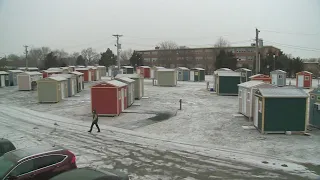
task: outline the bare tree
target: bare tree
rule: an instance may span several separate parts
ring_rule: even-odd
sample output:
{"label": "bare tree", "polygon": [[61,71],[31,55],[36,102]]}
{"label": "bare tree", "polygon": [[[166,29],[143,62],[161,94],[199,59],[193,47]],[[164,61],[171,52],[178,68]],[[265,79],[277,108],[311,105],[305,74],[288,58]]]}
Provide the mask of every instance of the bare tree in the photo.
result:
{"label": "bare tree", "polygon": [[219,38],[214,45],[214,47],[229,47],[230,46],[230,42],[222,37],[219,37]]}
{"label": "bare tree", "polygon": [[41,66],[42,68],[44,64],[43,62],[47,54],[51,52],[51,49],[48,47],[43,47],[39,48],[34,48],[30,50],[28,56],[29,62],[34,62],[37,66],[41,68]]}
{"label": "bare tree", "polygon": [[132,49],[129,49],[125,50],[120,53],[120,57],[121,61],[125,64],[129,64],[130,62],[129,61],[133,53],[133,50]]}
{"label": "bare tree", "polygon": [[98,63],[99,59],[100,59],[101,55],[94,50],[90,47],[91,48],[83,49],[81,52],[82,57],[86,60],[86,64],[88,65],[92,65],[96,63]]}
{"label": "bare tree", "polygon": [[164,49],[162,50],[169,49],[178,49],[179,48],[178,44],[172,41],[164,41],[158,44],[159,49]]}

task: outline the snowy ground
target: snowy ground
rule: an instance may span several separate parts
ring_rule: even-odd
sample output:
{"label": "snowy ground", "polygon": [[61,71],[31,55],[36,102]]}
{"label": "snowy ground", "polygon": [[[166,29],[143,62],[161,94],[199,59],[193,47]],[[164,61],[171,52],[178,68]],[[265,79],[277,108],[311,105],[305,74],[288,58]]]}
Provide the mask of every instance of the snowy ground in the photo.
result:
{"label": "snowy ground", "polygon": [[[37,104],[36,92],[18,92],[16,87],[7,87],[0,90],[0,136],[9,138],[21,147],[47,143],[60,144],[76,152],[79,166],[90,166],[102,168],[113,168],[125,170],[135,179],[215,179],[219,177],[223,179],[303,179],[299,176],[306,176],[313,178],[320,174],[320,131],[315,129],[310,132],[312,136],[284,135],[261,135],[257,130],[244,130],[241,126],[253,124],[244,118],[234,117],[237,112],[237,97],[217,96],[206,91],[206,82],[178,82],[178,87],[160,87],[152,86],[152,80],[145,80],[145,96],[149,97],[138,101],[124,113],[117,117],[103,117],[99,119],[103,132],[99,134],[87,135],[87,131],[91,122],[90,105],[90,84],[86,84],[86,89],[75,97],[69,98],[57,104]],[[179,98],[183,101],[182,110],[178,110],[179,106]],[[207,76],[207,81],[212,81],[212,77]],[[318,85],[316,80],[314,86]],[[284,164],[289,167],[280,166]]]}

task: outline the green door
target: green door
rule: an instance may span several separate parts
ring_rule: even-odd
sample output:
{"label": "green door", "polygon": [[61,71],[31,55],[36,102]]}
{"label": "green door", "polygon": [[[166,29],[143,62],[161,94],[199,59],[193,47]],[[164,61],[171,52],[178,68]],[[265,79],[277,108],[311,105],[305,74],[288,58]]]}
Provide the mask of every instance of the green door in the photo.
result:
{"label": "green door", "polygon": [[194,71],[194,81],[200,81],[200,75],[199,71]]}
{"label": "green door", "polygon": [[205,79],[205,71],[204,70],[200,70],[200,81],[204,81]]}

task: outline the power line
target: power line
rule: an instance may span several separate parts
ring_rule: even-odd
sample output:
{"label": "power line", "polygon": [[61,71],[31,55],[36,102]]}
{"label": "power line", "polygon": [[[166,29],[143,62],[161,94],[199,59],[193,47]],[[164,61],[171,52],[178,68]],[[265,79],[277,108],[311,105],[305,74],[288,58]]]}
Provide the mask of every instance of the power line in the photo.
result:
{"label": "power line", "polygon": [[271,30],[267,30],[263,29],[260,31],[267,32],[280,34],[295,35],[299,35],[312,36],[319,35],[320,33],[320,32],[316,33],[310,33],[312,34],[308,33],[303,33],[289,32],[277,31]]}
{"label": "power line", "polygon": [[280,43],[271,41],[269,41],[263,40],[266,42],[272,43],[277,45],[284,46],[294,49],[304,50],[309,51],[320,51],[320,49],[316,48],[307,47],[292,45]]}

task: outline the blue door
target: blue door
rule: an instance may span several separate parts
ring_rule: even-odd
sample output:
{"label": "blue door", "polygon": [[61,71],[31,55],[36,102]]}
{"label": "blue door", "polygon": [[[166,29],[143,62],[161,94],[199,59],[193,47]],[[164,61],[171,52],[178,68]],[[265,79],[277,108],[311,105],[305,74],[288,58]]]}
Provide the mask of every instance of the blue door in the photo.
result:
{"label": "blue door", "polygon": [[189,71],[183,71],[183,81],[189,81],[189,77],[190,77]]}

